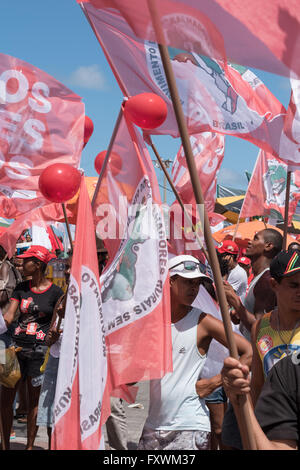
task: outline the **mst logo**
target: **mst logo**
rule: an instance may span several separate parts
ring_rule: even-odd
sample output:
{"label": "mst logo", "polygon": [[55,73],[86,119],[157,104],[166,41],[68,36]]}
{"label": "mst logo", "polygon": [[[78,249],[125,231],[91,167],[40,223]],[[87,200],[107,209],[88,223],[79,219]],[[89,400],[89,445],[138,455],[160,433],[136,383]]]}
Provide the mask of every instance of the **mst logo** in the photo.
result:
{"label": "mst logo", "polygon": [[[182,106],[189,118],[193,117],[203,124],[208,123],[212,129],[231,134],[241,134],[251,132],[258,128],[267,116],[260,116],[256,110],[249,107],[246,97],[240,96],[235,88],[234,80],[230,78],[222,61],[213,58],[214,50],[210,45],[203,49],[209,51],[207,54],[183,51],[181,41],[176,41],[171,44],[180,44],[181,49],[169,48],[169,52],[173,63],[173,67]],[[170,95],[158,47],[155,42],[145,41],[144,44],[148,69],[152,80],[163,93],[170,99]],[[244,81],[250,85],[254,93],[255,88],[261,84],[260,80],[243,67],[228,64],[228,70],[235,69]]]}
{"label": "mst logo", "polygon": [[139,245],[145,242],[146,239],[142,231],[142,227],[143,217],[148,214],[144,206],[142,209],[136,212],[134,220],[132,233],[126,244],[125,248],[118,261],[111,275],[106,279],[103,292],[102,293],[102,301],[105,302],[110,299],[124,301],[132,298],[136,282],[136,265],[138,257]]}
{"label": "mst logo", "polygon": [[[276,204],[280,207],[285,207],[285,196],[287,180],[287,169],[280,164],[276,159],[267,159],[267,171],[263,174],[263,178],[266,195],[266,205]],[[293,192],[298,192],[298,188],[295,184],[295,178],[293,172],[291,175],[290,197],[290,201],[293,201]]]}

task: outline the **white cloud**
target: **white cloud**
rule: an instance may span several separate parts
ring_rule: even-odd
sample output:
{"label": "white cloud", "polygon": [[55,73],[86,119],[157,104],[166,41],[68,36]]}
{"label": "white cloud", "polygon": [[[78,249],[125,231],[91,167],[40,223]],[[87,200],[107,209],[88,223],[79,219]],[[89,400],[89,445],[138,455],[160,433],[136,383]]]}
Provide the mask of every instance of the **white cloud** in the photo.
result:
{"label": "white cloud", "polygon": [[105,79],[98,65],[94,64],[89,66],[81,66],[76,69],[70,76],[68,81],[71,86],[76,86],[89,89],[99,90],[103,90],[105,87]]}

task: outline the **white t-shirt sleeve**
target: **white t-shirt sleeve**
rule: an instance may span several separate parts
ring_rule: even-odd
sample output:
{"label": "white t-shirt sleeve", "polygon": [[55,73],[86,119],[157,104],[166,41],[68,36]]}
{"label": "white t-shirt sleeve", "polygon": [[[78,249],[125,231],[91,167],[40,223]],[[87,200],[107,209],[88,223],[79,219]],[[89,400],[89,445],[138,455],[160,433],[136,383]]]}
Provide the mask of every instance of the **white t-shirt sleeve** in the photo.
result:
{"label": "white t-shirt sleeve", "polygon": [[230,271],[227,281],[233,288],[239,297],[244,297],[247,289],[248,280],[247,275],[244,269],[238,265],[234,268],[234,269]]}
{"label": "white t-shirt sleeve", "polygon": [[0,334],[2,334],[6,332],[7,331],[7,327],[2,314],[2,312],[0,309]]}

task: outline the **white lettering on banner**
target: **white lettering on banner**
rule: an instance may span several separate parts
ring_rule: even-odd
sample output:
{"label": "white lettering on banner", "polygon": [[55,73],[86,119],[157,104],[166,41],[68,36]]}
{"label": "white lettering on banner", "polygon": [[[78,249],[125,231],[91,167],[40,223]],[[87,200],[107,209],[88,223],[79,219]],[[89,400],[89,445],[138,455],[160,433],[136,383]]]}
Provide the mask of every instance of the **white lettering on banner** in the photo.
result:
{"label": "white lettering on banner", "polygon": [[33,168],[33,164],[30,160],[25,157],[21,156],[15,156],[11,158],[9,165],[5,170],[6,173],[10,178],[15,179],[24,179],[30,176],[30,172],[29,168]]}
{"label": "white lettering on banner", "polygon": [[217,167],[219,161],[217,155],[210,160],[205,163],[202,168],[202,170],[205,174],[209,174],[215,171]]}
{"label": "white lettering on banner", "polygon": [[[48,98],[50,94],[50,90],[46,83],[37,81],[31,85],[25,73],[14,69],[2,71],[0,78],[0,102],[4,108],[0,110],[0,141],[5,141],[4,151],[0,153],[0,170],[5,164],[5,171],[7,176],[12,179],[24,179],[30,176],[33,165],[23,154],[42,150],[44,143],[44,135],[46,131],[46,127],[42,120],[37,119],[35,113],[45,115],[51,111],[52,105]],[[15,109],[18,103],[20,103],[20,110]],[[8,108],[13,105],[13,111]],[[23,103],[27,98],[27,103]],[[9,156],[13,154],[12,158]]]}
{"label": "white lettering on banner", "polygon": [[[0,98],[2,103],[17,103],[25,99],[28,93],[29,85],[27,78],[23,74],[22,72],[15,70],[6,70],[1,74],[0,79]],[[14,79],[18,82],[18,87],[14,93],[10,93],[7,89],[7,85],[9,80]]]}
{"label": "white lettering on banner", "polygon": [[[80,429],[82,442],[98,430],[100,424],[103,396],[107,378],[106,344],[104,323],[99,282],[94,272],[87,266],[82,265],[81,286],[82,301],[81,310],[80,335],[80,354],[79,373],[80,393],[81,397],[80,402]],[[94,361],[95,367],[90,361]]]}
{"label": "white lettering on banner", "polygon": [[[27,178],[30,174],[29,168],[33,168],[33,164],[30,160],[25,157],[21,156],[14,156],[9,163],[5,168],[5,172],[10,178],[17,179],[22,179]],[[0,151],[0,169],[5,165],[6,161],[4,156],[1,150]]]}
{"label": "white lettering on banner", "polygon": [[30,144],[25,143],[25,146],[34,150],[40,150],[43,144],[43,139],[42,135],[38,133],[34,127],[34,126],[39,130],[43,132],[45,132],[45,125],[40,121],[36,119],[29,119],[25,122],[24,127],[24,131],[30,136],[34,139],[34,143]]}
{"label": "white lettering on banner", "polygon": [[95,275],[93,273],[92,275],[87,272],[86,272],[82,274],[82,282],[86,284],[87,284],[88,287],[90,291],[89,292],[89,296],[94,295],[94,298],[96,295],[96,299],[99,316],[100,323],[102,335],[102,339],[103,357],[106,357],[106,353],[105,332],[104,322],[102,310],[101,294],[100,296],[99,286],[95,279],[91,276]]}
{"label": "white lettering on banner", "polygon": [[[45,96],[48,97],[50,93],[49,87],[44,83],[42,82],[37,82],[33,85],[32,90],[32,95],[34,96],[35,100],[29,97],[28,102],[32,109],[37,112],[42,113],[46,113],[50,112],[51,108],[51,104],[50,101],[46,100],[44,96],[40,94],[40,91],[43,91]],[[36,101],[39,101],[43,104],[41,105]]]}
{"label": "white lettering on banner", "polygon": [[[80,295],[78,286],[76,281],[71,274],[71,280],[68,288],[65,321],[65,325],[67,324],[69,316],[71,318],[74,331],[74,344],[72,344],[72,351],[68,351],[72,356],[72,367],[68,370],[68,374],[65,378],[65,381],[60,388],[57,388],[58,397],[55,397],[55,405],[53,411],[53,421],[57,422],[70,406],[71,402],[73,382],[76,374],[77,368],[78,349],[79,337],[80,307]],[[61,349],[61,355],[64,353]],[[62,348],[63,350],[63,343]]]}
{"label": "white lettering on banner", "polygon": [[[113,261],[101,278],[101,289],[106,335],[110,334],[114,331],[133,322],[139,318],[149,314],[158,306],[162,298],[164,283],[168,273],[167,266],[168,257],[165,226],[160,206],[152,203],[152,192],[148,177],[144,176],[137,187],[128,211],[127,236],[120,243],[118,251],[115,256]],[[143,282],[146,274],[149,279],[146,288]],[[145,271],[145,258],[149,261]],[[157,253],[159,257],[153,257],[153,253]]]}
{"label": "white lettering on banner", "polygon": [[1,110],[0,111],[0,133],[1,137],[7,141],[9,143],[11,143],[14,137],[13,134],[17,129],[17,124],[14,124],[14,122],[17,123],[21,121],[21,115],[13,112],[10,112],[4,109],[3,109]]}
{"label": "white lettering on banner", "polygon": [[81,435],[82,433],[83,435],[84,431],[87,431],[96,424],[97,424],[101,417],[101,400],[98,404],[97,408],[94,411],[94,412],[89,415],[88,419],[84,419],[81,423],[80,428]]}

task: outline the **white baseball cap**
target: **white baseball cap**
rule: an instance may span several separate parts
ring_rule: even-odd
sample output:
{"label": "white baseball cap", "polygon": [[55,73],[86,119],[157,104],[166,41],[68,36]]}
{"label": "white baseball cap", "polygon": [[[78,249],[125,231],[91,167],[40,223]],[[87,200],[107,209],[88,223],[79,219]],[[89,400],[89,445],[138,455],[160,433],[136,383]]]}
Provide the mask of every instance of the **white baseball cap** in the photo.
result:
{"label": "white baseball cap", "polygon": [[210,277],[202,273],[200,269],[200,263],[198,259],[190,255],[178,255],[169,259],[169,272],[170,276],[178,275],[185,278],[198,278],[202,277],[212,281]]}

